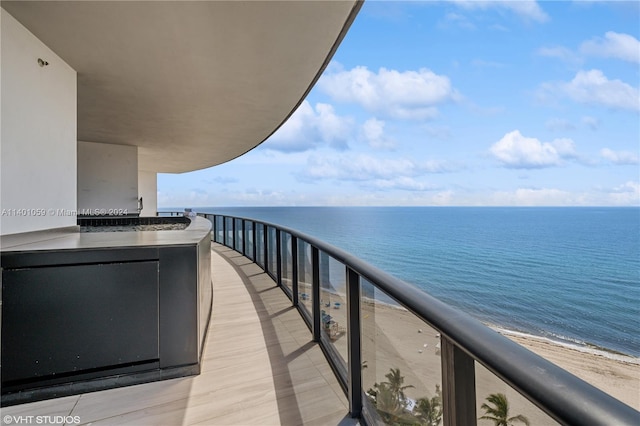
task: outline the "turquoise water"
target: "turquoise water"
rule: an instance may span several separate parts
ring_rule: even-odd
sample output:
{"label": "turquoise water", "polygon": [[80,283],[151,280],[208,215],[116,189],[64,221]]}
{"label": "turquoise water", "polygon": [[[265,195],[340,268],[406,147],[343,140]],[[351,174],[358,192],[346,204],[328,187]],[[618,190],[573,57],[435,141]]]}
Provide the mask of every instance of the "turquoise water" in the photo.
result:
{"label": "turquoise water", "polygon": [[260,219],[296,229],[324,240],[351,253],[489,324],[502,328],[584,346],[593,346],[640,357],[640,208],[506,208],[436,207],[270,207],[266,208],[197,208],[199,212],[228,214]]}

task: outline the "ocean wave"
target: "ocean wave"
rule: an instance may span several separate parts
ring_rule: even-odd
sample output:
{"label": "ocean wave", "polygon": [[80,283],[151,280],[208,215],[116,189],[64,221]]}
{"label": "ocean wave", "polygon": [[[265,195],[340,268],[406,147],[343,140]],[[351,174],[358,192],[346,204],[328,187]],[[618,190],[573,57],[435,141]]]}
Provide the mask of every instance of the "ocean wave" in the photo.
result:
{"label": "ocean wave", "polygon": [[553,337],[548,337],[536,335],[519,331],[512,330],[489,324],[485,324],[489,327],[502,335],[520,337],[529,340],[544,342],[585,353],[602,356],[613,360],[640,365],[640,358],[635,356],[618,352],[586,342],[576,339],[551,333]]}

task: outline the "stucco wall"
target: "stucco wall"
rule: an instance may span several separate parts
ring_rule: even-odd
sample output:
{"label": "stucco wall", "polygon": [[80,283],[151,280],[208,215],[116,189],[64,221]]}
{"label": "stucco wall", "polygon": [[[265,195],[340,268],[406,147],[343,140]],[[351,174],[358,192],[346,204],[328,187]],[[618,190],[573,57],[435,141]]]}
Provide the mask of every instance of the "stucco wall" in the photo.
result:
{"label": "stucco wall", "polygon": [[157,173],[144,171],[140,170],[138,173],[138,190],[139,194],[143,199],[143,209],[140,214],[140,216],[156,216],[157,212]]}
{"label": "stucco wall", "polygon": [[[70,213],[76,212],[76,141],[77,115],[76,72],[3,9],[1,9],[1,93],[1,127],[0,146],[1,178],[0,207],[3,213],[0,219],[0,232],[3,235],[76,225],[76,217]],[[48,66],[39,66],[38,57],[48,62]]]}
{"label": "stucco wall", "polygon": [[79,212],[102,215],[101,211],[108,215],[137,214],[138,202],[138,158],[137,147],[130,146],[78,141],[77,161],[78,180],[77,195]]}

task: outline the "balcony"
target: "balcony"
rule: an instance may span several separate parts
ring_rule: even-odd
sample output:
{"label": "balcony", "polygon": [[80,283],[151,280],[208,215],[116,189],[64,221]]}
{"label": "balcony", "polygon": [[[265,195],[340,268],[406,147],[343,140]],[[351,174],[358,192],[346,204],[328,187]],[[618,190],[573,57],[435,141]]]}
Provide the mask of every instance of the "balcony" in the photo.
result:
{"label": "balcony", "polygon": [[638,424],[640,413],[564,370],[484,326],[479,322],[355,257],[322,241],[289,228],[250,219],[217,215],[203,215],[213,223],[214,241],[236,250],[255,262],[269,274],[297,308],[328,360],[348,398],[350,414],[361,417],[367,424],[493,424],[482,418],[489,395],[503,395],[508,402],[511,416],[523,415],[533,424]]}
{"label": "balcony", "polygon": [[532,425],[571,424],[639,424],[640,413],[540,357],[496,333],[475,320],[345,252],[292,229],[250,219],[217,215],[202,215],[212,222],[212,256],[213,308],[200,375],[4,408],[4,416],[48,415],[77,416],[69,421],[99,424],[362,424],[493,424],[480,418],[487,395],[500,393],[508,399],[511,416],[524,415]]}
{"label": "balcony", "polygon": [[213,275],[213,312],[206,341],[200,375],[114,389],[2,408],[2,416],[11,416],[14,423],[29,416],[71,416],[67,424],[185,425],[190,424],[339,424],[356,424],[348,416],[347,400],[320,349],[312,341],[310,332],[287,298],[278,288],[273,280],[251,261],[229,248],[213,243],[211,257]]}

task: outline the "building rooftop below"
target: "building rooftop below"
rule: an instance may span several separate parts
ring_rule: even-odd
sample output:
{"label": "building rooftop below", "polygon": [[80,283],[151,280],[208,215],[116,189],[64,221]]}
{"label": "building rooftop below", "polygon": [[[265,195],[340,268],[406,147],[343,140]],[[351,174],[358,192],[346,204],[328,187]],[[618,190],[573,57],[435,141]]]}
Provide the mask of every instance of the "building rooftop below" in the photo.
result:
{"label": "building rooftop below", "polygon": [[241,425],[250,424],[273,425],[357,425],[359,420],[349,418],[347,399],[318,345],[312,341],[311,333],[291,302],[269,276],[247,258],[229,248],[214,243],[212,251],[213,311],[204,351],[201,375],[114,389],[7,407],[1,411],[4,416],[73,416],[66,424],[119,425]]}

